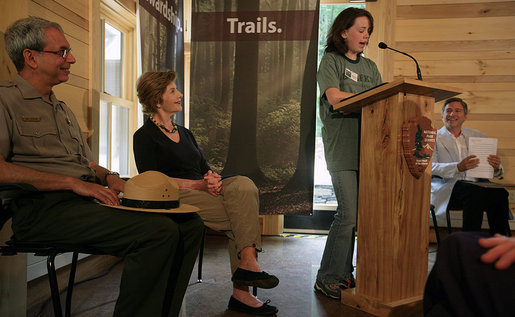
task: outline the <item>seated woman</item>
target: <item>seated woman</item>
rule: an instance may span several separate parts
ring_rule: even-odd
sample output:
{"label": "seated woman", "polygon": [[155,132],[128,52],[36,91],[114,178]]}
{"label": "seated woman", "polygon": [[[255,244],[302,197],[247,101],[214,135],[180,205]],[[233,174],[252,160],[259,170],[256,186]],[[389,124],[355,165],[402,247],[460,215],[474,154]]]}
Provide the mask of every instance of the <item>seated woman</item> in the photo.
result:
{"label": "seated woman", "polygon": [[259,204],[258,189],[248,177],[236,176],[227,178],[222,181],[221,176],[211,170],[206,161],[191,132],[187,129],[174,123],[171,118],[174,114],[182,110],[181,102],[182,94],[175,86],[176,73],[172,71],[165,72],[147,72],[138,79],[137,93],[144,112],[151,116],[133,136],[134,153],[137,167],[140,173],[150,170],[159,171],[173,178],[179,186],[181,202],[200,208],[199,214],[207,227],[225,233],[229,239],[229,248],[233,286],[233,292],[227,309],[263,315],[274,314],[278,311],[276,307],[263,303],[249,293],[249,286],[272,288],[278,285],[279,281],[276,277],[261,270],[256,258],[257,252],[261,250],[261,238],[258,220]]}

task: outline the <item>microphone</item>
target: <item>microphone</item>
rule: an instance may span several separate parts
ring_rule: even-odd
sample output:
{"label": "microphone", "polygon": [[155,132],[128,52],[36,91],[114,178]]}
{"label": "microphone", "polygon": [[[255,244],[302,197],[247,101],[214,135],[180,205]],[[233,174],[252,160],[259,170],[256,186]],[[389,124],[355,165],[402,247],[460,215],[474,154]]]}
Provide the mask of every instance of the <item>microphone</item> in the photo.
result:
{"label": "microphone", "polygon": [[380,42],[378,45],[379,48],[384,49],[389,49],[397,52],[409,57],[414,60],[416,64],[417,78],[418,80],[422,80],[421,72],[417,61],[414,57],[406,53],[395,49],[390,47],[385,43],[384,42]]}

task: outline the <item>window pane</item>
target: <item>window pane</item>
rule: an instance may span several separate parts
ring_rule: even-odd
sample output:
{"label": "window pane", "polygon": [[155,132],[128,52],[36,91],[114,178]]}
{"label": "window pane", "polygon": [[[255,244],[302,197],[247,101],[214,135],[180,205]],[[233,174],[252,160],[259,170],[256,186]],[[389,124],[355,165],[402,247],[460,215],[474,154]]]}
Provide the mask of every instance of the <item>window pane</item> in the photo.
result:
{"label": "window pane", "polygon": [[100,102],[99,125],[99,165],[104,167],[109,168],[109,164],[108,160],[109,156],[109,134],[108,132],[110,128],[110,124],[109,111],[108,103],[102,100]]}
{"label": "window pane", "polygon": [[129,176],[129,109],[124,107],[118,106],[113,104],[112,109],[112,143],[111,166],[111,170],[116,171],[125,176]]}
{"label": "window pane", "polygon": [[118,30],[109,24],[105,22],[105,41],[104,45],[105,63],[105,75],[104,82],[105,84],[104,91],[109,94],[114,96],[121,97],[121,90],[122,68],[121,69],[122,61],[122,33]]}

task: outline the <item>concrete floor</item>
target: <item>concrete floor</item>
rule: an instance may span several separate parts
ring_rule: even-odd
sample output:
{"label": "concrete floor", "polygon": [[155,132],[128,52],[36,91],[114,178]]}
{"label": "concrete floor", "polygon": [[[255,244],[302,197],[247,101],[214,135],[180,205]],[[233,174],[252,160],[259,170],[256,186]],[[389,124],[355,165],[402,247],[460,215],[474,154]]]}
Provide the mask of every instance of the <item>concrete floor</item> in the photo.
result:
{"label": "concrete floor", "polygon": [[[271,299],[271,304],[278,307],[279,311],[278,316],[311,316],[315,317],[334,316],[369,316],[360,312],[344,309],[338,301],[330,299],[313,291],[313,286],[327,236],[304,235],[295,237],[272,236],[263,238],[263,244],[264,252],[259,255],[259,260],[263,269],[279,277],[281,283],[275,288],[270,290],[258,289],[258,297],[262,300]],[[203,283],[197,283],[197,263],[195,266],[183,304],[181,316],[218,316],[248,316],[226,310],[227,304],[231,295],[230,269],[226,247],[226,240],[224,236],[209,235],[206,242],[203,269]],[[75,286],[72,303],[72,316],[89,317],[111,316],[115,305],[123,263],[119,263],[107,276]],[[27,310],[27,317],[37,316],[42,306],[40,302]],[[40,316],[53,316],[51,302],[45,308]],[[429,257],[429,268],[433,265],[436,252],[430,252],[435,248],[431,246]]]}

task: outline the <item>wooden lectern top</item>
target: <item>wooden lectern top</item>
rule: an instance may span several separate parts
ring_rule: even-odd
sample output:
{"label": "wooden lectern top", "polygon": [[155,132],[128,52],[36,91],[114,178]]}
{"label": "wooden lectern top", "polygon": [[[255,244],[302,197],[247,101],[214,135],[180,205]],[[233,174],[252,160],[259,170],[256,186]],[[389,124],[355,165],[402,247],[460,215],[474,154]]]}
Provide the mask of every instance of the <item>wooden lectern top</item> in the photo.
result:
{"label": "wooden lectern top", "polygon": [[334,110],[352,113],[360,113],[362,107],[369,105],[377,101],[400,92],[426,96],[434,97],[436,102],[449,98],[462,93],[460,89],[413,79],[409,78],[401,78],[369,90],[348,98],[333,106]]}

